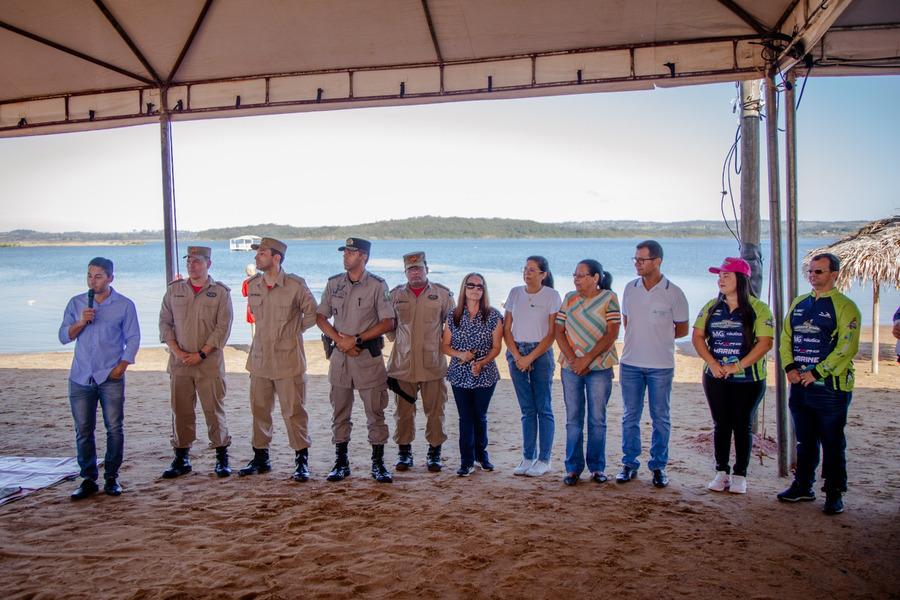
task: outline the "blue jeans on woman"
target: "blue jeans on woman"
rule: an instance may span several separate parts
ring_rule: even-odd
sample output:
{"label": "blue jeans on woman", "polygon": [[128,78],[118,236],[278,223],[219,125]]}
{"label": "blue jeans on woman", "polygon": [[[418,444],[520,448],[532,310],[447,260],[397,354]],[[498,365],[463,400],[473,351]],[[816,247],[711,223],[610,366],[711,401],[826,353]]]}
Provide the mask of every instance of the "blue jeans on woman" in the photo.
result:
{"label": "blue jeans on woman", "polygon": [[638,457],[641,453],[640,424],[645,390],[648,397],[648,405],[652,423],[650,458],[648,465],[649,470],[665,469],[668,461],[668,448],[671,428],[670,415],[670,398],[675,368],[644,368],[620,364],[620,383],[624,408],[622,427],[622,447],[623,453],[622,464],[637,469],[639,465]]}
{"label": "blue jeans on woman", "polygon": [[604,472],[606,465],[605,453],[606,423],[606,411],[612,388],[613,368],[593,370],[583,375],[577,375],[569,369],[563,367],[561,374],[567,418],[566,425],[566,448],[565,467],[567,473],[581,474],[585,466],[584,437],[585,411],[587,414],[587,448],[586,457],[588,470],[592,473],[597,472]]}
{"label": "blue jeans on woman", "polygon": [[459,416],[459,442],[461,467],[472,467],[476,460],[482,463],[488,460],[488,455],[486,448],[488,443],[487,432],[487,413],[490,401],[497,384],[488,387],[478,388],[466,388],[451,386]]}
{"label": "blue jeans on woman", "polygon": [[[549,462],[554,435],[554,420],[551,401],[551,387],[555,366],[552,348],[532,362],[531,371],[523,372],[516,367],[514,358],[511,353],[507,352],[510,374],[522,413],[521,419],[524,444],[523,457],[527,460],[538,460]],[[521,356],[527,356],[537,347],[538,343],[523,343],[517,342],[516,346]],[[539,452],[537,447],[539,442]]]}
{"label": "blue jeans on woman", "polygon": [[124,401],[125,383],[124,378],[117,380],[107,380],[100,384],[81,385],[69,380],[69,395],[71,410],[75,426],[77,458],[82,478],[96,481],[98,477],[97,455],[95,443],[95,436],[97,409],[99,401],[106,431],[106,450],[104,466],[104,478],[117,478],[120,467],[123,461],[124,439]]}

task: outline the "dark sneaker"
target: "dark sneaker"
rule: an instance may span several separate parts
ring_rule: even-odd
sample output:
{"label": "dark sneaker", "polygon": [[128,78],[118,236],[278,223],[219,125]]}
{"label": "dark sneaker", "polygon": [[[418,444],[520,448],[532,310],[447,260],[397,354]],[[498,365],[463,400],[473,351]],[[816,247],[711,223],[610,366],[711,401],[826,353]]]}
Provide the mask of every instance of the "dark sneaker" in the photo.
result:
{"label": "dark sneaker", "polygon": [[669,484],[669,480],[666,473],[664,469],[656,469],[652,471],[653,475],[652,479],[652,483],[655,487],[660,488],[666,488]]}
{"label": "dark sneaker", "polygon": [[778,500],[784,502],[814,501],[816,497],[815,493],[811,486],[803,486],[794,481],[788,489],[776,495]]}
{"label": "dark sneaker", "polygon": [[844,511],[844,507],[842,499],[842,494],[839,492],[826,492],[826,499],[823,511],[826,515],[836,515],[841,513]]}
{"label": "dark sneaker", "polygon": [[636,478],[638,472],[638,468],[624,465],[621,470],[616,476],[616,483],[624,483]]}
{"label": "dark sneaker", "polygon": [[461,466],[457,471],[457,475],[460,477],[467,477],[475,471],[474,466]]}

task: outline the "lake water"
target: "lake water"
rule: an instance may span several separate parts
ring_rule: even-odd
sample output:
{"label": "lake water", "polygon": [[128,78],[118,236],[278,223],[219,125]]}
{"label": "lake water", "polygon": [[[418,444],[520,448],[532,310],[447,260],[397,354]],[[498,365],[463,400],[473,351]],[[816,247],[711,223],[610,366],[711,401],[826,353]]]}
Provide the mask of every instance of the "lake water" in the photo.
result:
{"label": "lake water", "polygon": [[[0,303],[7,314],[0,338],[0,353],[62,351],[56,336],[68,298],[86,289],[86,266],[90,259],[98,255],[113,259],[116,269],[115,289],[134,300],[138,309],[144,346],[158,346],[158,313],[165,286],[164,250],[161,242],[132,246],[26,247],[0,248]],[[414,250],[426,250],[433,281],[445,284],[457,294],[462,276],[476,270],[485,276],[493,305],[500,307],[511,287],[521,284],[521,270],[526,256],[537,253],[548,257],[560,294],[574,289],[571,275],[578,260],[596,257],[614,277],[613,288],[620,296],[623,285],[635,277],[631,259],[637,239],[564,239],[480,240],[395,240],[374,242],[368,270],[385,278],[390,287],[405,282],[401,255]],[[733,238],[659,239],[666,253],[662,271],[684,290],[693,314],[717,292],[715,276],[707,273],[707,266],[718,265],[723,257],[739,253]],[[341,254],[336,251],[340,241],[286,241],[289,245],[285,269],[304,277],[318,301],[328,278],[342,270]],[[239,292],[246,264],[253,262],[253,252],[229,252],[227,241],[193,242],[213,247],[212,277],[231,286],[235,310],[235,322],[229,344],[249,344],[249,328],[244,319],[247,304]],[[900,300],[900,294],[894,288],[882,289],[880,323],[888,324]],[[871,287],[854,286],[850,294],[862,311],[864,325],[871,323]],[[810,249],[831,243],[828,239],[816,238],[799,241],[800,256]],[[763,300],[767,299],[768,283],[765,277]],[[318,332],[310,329],[306,337],[318,336]],[[765,257],[769,250],[764,242],[763,251]],[[187,244],[180,244],[181,255]],[[809,288],[801,283],[801,292]]]}

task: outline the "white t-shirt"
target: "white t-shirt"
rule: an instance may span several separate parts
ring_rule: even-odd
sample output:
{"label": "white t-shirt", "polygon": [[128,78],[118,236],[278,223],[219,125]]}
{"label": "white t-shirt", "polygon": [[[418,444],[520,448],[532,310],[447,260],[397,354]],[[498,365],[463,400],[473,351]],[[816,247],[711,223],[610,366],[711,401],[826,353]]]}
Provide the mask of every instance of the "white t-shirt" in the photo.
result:
{"label": "white t-shirt", "polygon": [[664,277],[652,289],[646,290],[640,277],[628,283],[621,298],[621,312],[627,319],[625,330],[624,345],[620,363],[642,368],[674,368],[674,322],[688,322],[690,316],[686,297],[680,288]]}
{"label": "white t-shirt", "polygon": [[526,292],[525,286],[518,286],[511,290],[504,306],[505,310],[513,315],[512,330],[513,337],[516,342],[536,343],[541,341],[547,334],[549,330],[549,319],[551,315],[555,316],[561,306],[561,296],[555,289],[544,286],[539,292],[532,294]]}

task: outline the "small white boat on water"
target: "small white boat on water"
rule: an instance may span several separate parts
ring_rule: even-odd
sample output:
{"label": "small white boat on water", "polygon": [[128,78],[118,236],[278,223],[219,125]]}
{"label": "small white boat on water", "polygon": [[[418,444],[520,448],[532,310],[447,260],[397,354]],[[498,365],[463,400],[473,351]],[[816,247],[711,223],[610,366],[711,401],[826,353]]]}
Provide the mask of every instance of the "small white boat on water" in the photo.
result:
{"label": "small white boat on water", "polygon": [[229,239],[229,249],[232,251],[252,251],[251,245],[261,243],[261,237],[249,235]]}

